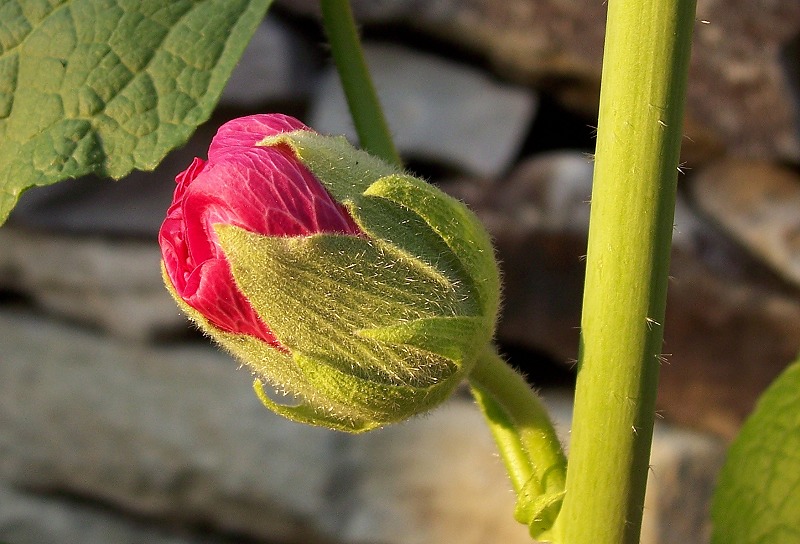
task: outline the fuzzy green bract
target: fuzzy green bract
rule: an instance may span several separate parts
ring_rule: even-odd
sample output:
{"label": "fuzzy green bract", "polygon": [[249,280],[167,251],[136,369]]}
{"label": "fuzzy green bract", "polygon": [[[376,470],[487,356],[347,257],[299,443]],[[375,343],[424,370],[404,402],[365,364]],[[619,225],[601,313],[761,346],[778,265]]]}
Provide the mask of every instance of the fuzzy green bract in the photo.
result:
{"label": "fuzzy green bract", "polygon": [[[446,399],[474,365],[479,354],[492,339],[499,302],[499,277],[490,240],[475,216],[464,205],[421,180],[414,178],[351,146],[344,138],[323,136],[309,131],[297,131],[270,138],[258,145],[288,145],[338,202],[343,203],[365,235],[357,236],[325,233],[298,237],[267,237],[229,225],[217,224],[215,228],[237,285],[286,350],[280,350],[251,336],[218,331],[197,312],[183,304],[184,310],[257,375],[256,392],[270,409],[293,420],[350,432],[363,432],[422,413]],[[295,399],[286,405],[272,400],[261,388],[262,380]]]}
{"label": "fuzzy green bract", "polygon": [[234,66],[272,0],[102,0],[40,1],[6,0],[0,2],[0,201],[0,225],[4,222],[24,190],[92,173],[118,179],[135,169],[152,170],[170,150],[185,143],[200,124],[208,119]]}
{"label": "fuzzy green bract", "polygon": [[763,395],[729,450],[727,459],[720,476],[713,503],[712,514],[714,529],[712,543],[717,544],[785,544],[800,542],[800,359],[782,373]]}

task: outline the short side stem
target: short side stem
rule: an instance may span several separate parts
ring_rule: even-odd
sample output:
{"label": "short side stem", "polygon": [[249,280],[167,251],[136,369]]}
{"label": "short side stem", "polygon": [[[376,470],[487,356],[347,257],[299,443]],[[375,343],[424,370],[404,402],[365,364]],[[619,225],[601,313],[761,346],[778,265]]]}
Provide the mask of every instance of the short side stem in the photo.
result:
{"label": "short side stem", "polygon": [[648,470],[662,339],[684,102],[696,0],[609,0],[588,249],[579,363],[565,499],[556,525],[564,543],[638,544]]}
{"label": "short side stem", "polygon": [[378,156],[392,164],[401,165],[401,160],[396,150],[367,67],[351,8],[348,0],[321,0],[322,16],[334,59],[362,148],[372,154]]}
{"label": "short side stem", "polygon": [[513,369],[498,355],[493,346],[489,346],[479,359],[469,378],[473,393],[486,418],[518,498],[516,516],[519,521],[529,525],[534,536],[545,536],[559,510],[565,484],[566,460],[554,427],[542,402],[520,374]]}

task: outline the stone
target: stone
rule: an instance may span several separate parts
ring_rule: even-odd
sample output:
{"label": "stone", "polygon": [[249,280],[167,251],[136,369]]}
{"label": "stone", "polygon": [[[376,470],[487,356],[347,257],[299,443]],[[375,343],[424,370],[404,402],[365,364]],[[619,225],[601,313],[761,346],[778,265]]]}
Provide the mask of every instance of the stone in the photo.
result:
{"label": "stone", "polygon": [[335,517],[335,533],[342,542],[368,543],[377,542],[416,544],[447,542],[485,543],[489,535],[498,542],[523,544],[531,541],[527,528],[508,518],[514,509],[515,498],[503,466],[497,457],[495,445],[479,411],[466,397],[456,399],[418,419],[349,440],[342,439],[344,455],[338,471],[339,482],[353,482],[344,485],[348,515]]}
{"label": "stone", "polygon": [[[373,23],[380,24],[400,19],[406,20],[412,7],[418,7],[422,9],[428,9],[426,5],[430,3],[424,0],[369,0],[365,1],[357,0],[350,3],[355,17],[362,23]],[[315,0],[278,0],[275,4],[280,7],[291,12],[309,15],[321,16],[320,3]]]}
{"label": "stone", "polygon": [[686,109],[694,121],[716,133],[725,144],[728,154],[756,159],[800,161],[800,94],[794,86],[800,57],[787,58],[783,55],[800,34],[800,4],[772,0],[754,3],[748,0],[738,0],[721,4],[716,0],[700,0],[697,6],[697,19],[701,24],[696,27]]}
{"label": "stone", "polygon": [[719,160],[704,168],[693,176],[690,186],[692,196],[698,208],[723,228],[729,236],[766,263],[779,275],[800,288],[800,175],[794,170],[774,164],[733,159]]}
{"label": "stone", "polygon": [[[800,160],[800,94],[797,90],[797,37],[800,33],[800,3],[775,0],[760,2],[733,0],[722,4],[717,0],[699,0],[686,108],[688,138],[683,147],[694,161],[707,160],[703,153],[718,154],[720,148],[731,154],[761,159]],[[600,2],[578,3],[553,0],[532,2],[528,0],[442,0],[435,2],[412,0],[377,2],[373,0],[355,0],[352,6],[362,24],[380,29],[393,26],[409,30],[406,39],[410,44],[420,32],[461,48],[467,53],[486,60],[501,77],[554,94],[563,102],[590,115],[596,115],[607,4]],[[306,16],[314,13],[316,3],[308,0],[280,0],[281,7]]]}
{"label": "stone", "polygon": [[[369,542],[367,534],[383,542],[419,542],[437,535],[451,535],[453,541],[482,544],[481,535],[498,532],[509,537],[507,542],[529,542],[526,529],[512,519],[514,498],[478,409],[471,402],[457,399],[428,416],[360,437],[294,424],[267,411],[253,395],[249,373],[236,369],[236,363],[207,345],[173,345],[158,347],[125,344],[79,328],[49,321],[31,313],[0,311],[0,342],[4,347],[0,378],[0,479],[14,486],[70,493],[145,518],[166,519],[177,526],[198,525],[277,542]],[[362,511],[371,512],[368,524]]]}
{"label": "stone", "polygon": [[569,150],[541,153],[519,163],[515,168],[504,185],[504,190],[493,192],[494,206],[508,210],[514,214],[514,220],[523,224],[538,224],[551,231],[584,232],[588,227],[593,173],[593,158],[589,155]]}
{"label": "stone", "polygon": [[[668,421],[714,432],[731,439],[761,393],[800,350],[800,291],[778,278],[764,263],[748,254],[716,226],[699,215],[679,193],[677,205],[667,309],[664,350],[666,363],[662,366],[658,404]],[[494,237],[504,275],[504,305],[498,333],[502,341],[547,353],[558,360],[573,366],[577,357],[588,222],[586,212],[591,180],[590,165],[580,153],[548,154],[526,160],[505,179],[499,182],[462,179],[443,184],[444,189],[467,202],[477,213]]]}
{"label": "stone", "polygon": [[[447,165],[464,172],[489,177],[497,175],[507,169],[519,150],[534,115],[538,98],[532,91],[493,81],[479,71],[433,56],[398,47],[366,43],[365,55],[398,150],[404,157]],[[311,125],[320,132],[346,135],[355,143],[357,139],[336,71],[332,67],[324,75],[317,90],[310,116]]]}
{"label": "stone", "polygon": [[673,279],[669,285],[664,346],[665,362],[662,366],[659,385],[659,406],[669,420],[712,431],[726,438],[732,438],[753,408],[757,399],[766,388],[797,355],[800,345],[800,291],[782,282],[762,263],[752,258],[737,245],[708,223],[701,223],[703,228],[693,233],[694,243],[690,246],[676,246],[672,254],[671,273]]}
{"label": "stone", "polygon": [[70,500],[63,497],[50,496],[0,487],[0,541],[16,544],[61,544],[65,543],[102,544],[231,544],[232,540],[222,535],[203,535],[196,531],[177,531],[172,528],[159,525],[157,521],[146,521],[77,500]]}
{"label": "stone", "polygon": [[296,104],[305,102],[309,99],[321,61],[318,51],[307,38],[281,18],[270,12],[254,34],[232,74],[224,90],[220,100],[221,105],[256,111],[268,104]]}
{"label": "stone", "polygon": [[141,341],[183,334],[188,330],[187,319],[182,315],[164,287],[160,272],[160,250],[154,241],[128,239],[114,240],[97,236],[70,236],[5,226],[0,232],[0,289],[21,294],[35,301],[54,315],[92,325],[120,338]]}
{"label": "stone", "polygon": [[206,345],[150,347],[110,340],[87,330],[54,322],[30,313],[5,311],[0,315],[0,342],[4,347],[0,381],[0,478],[17,487],[60,490],[143,517],[168,519],[179,525],[204,525],[228,532],[254,535],[286,542],[310,541],[320,536],[320,528],[311,518],[323,509],[332,476],[326,472],[336,454],[334,435],[323,430],[296,425],[267,411],[254,396],[247,371],[237,371],[235,362]]}
{"label": "stone", "polygon": [[[159,527],[192,534],[192,527],[203,527],[206,533],[273,542],[387,543],[424,544],[437,542],[483,543],[490,539],[514,544],[531,542],[525,527],[513,521],[513,494],[489,433],[476,406],[461,393],[428,415],[364,435],[354,436],[295,424],[272,414],[259,404],[250,386],[250,377],[227,357],[206,345],[187,343],[152,346],[125,343],[76,326],[55,322],[19,306],[0,307],[0,342],[4,347],[0,376],[0,494],[3,510],[17,517],[17,526],[41,527],[29,519],[30,492],[47,501],[81,500],[71,517],[53,516],[53,522],[69,527],[102,511],[140,521],[159,520]],[[653,483],[648,499],[646,544],[699,543],[708,497],[708,483],[716,472],[712,456],[722,456],[719,441],[660,424],[655,436]],[[569,392],[549,391],[543,396],[564,439],[571,417]],[[22,498],[2,489],[26,489]],[[665,540],[669,530],[685,540]],[[90,529],[77,524],[78,536]],[[84,541],[59,535],[66,542]]]}
{"label": "stone", "polygon": [[726,447],[725,442],[707,435],[657,423],[654,430],[654,444],[650,462],[651,468],[645,500],[641,542],[665,544],[706,543],[710,541],[711,529],[710,515],[711,499],[716,483],[716,477],[724,462]]}

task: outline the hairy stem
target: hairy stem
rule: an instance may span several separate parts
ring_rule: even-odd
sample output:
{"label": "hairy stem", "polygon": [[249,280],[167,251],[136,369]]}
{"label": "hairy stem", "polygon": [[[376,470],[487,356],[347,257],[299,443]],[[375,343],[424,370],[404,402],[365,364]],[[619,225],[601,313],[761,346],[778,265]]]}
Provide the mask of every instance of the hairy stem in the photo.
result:
{"label": "hairy stem", "polygon": [[513,369],[498,355],[493,346],[489,346],[484,352],[469,377],[472,392],[487,421],[518,498],[515,516],[519,521],[530,526],[532,535],[544,539],[558,512],[563,494],[565,479],[566,459],[552,423],[545,408],[536,394],[528,385],[523,377]]}
{"label": "hairy stem", "polygon": [[556,529],[562,543],[638,544],[649,461],[663,329],[683,112],[695,6],[695,0],[609,0],[586,271],[579,365],[566,486],[567,491]]}

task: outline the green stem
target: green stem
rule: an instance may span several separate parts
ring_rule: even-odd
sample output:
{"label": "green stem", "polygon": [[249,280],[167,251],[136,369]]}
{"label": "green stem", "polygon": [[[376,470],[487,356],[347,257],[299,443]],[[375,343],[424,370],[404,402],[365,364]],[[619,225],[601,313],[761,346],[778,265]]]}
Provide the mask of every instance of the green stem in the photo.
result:
{"label": "green stem", "polygon": [[332,51],[333,58],[336,65],[361,146],[365,150],[393,164],[401,165],[401,160],[396,150],[376,92],[368,71],[351,8],[348,0],[321,0],[323,21]]}
{"label": "green stem", "polygon": [[696,0],[609,0],[587,261],[578,376],[566,488],[567,492],[556,529],[563,543],[621,544],[638,542],[648,469],[662,339],[684,101]]}
{"label": "green stem", "polygon": [[498,355],[493,346],[489,346],[480,357],[469,378],[474,397],[484,413],[518,498],[516,516],[519,521],[530,525],[533,536],[541,536],[552,524],[560,506],[565,482],[566,460],[555,430],[541,401],[522,376],[514,370]]}

